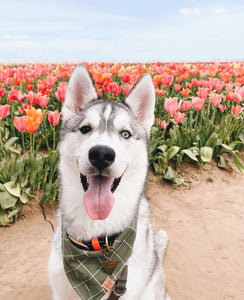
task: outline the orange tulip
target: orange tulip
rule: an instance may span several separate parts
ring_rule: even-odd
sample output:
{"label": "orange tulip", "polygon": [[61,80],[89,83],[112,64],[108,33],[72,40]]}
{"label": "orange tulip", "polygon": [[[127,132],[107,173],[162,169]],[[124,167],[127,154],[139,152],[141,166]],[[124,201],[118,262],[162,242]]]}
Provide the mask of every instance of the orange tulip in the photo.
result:
{"label": "orange tulip", "polygon": [[40,125],[43,121],[43,117],[46,111],[47,110],[36,109],[33,107],[29,108],[31,109],[25,109],[26,115],[27,116],[26,121],[27,125],[27,129],[26,129],[28,133],[33,133],[38,129]]}
{"label": "orange tulip", "polygon": [[190,89],[188,88],[184,89],[182,89],[181,93],[183,97],[188,97],[188,96],[190,93]]}

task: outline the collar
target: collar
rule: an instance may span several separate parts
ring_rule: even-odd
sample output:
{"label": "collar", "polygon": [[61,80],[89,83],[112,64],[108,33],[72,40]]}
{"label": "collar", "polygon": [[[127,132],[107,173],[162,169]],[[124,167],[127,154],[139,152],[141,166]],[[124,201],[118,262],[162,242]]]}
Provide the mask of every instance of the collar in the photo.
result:
{"label": "collar", "polygon": [[71,242],[74,245],[79,248],[84,250],[95,251],[102,250],[106,244],[111,245],[113,244],[115,240],[119,235],[120,234],[116,234],[109,236],[104,236],[92,238],[91,240],[87,241],[81,241],[76,239],[72,237],[67,233],[66,232],[67,237]]}

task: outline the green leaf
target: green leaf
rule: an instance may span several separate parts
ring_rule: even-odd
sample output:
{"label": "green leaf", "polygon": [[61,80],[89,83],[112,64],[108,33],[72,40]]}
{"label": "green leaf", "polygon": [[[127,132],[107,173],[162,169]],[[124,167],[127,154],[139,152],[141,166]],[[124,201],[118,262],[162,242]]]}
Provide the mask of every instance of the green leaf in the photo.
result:
{"label": "green leaf", "polygon": [[175,173],[171,166],[169,166],[165,175],[164,174],[164,179],[165,179],[169,181],[173,184],[178,186],[184,183],[184,178],[181,176],[177,174],[175,174]]}
{"label": "green leaf", "polygon": [[19,212],[21,208],[21,206],[16,205],[14,209],[9,212],[8,217],[11,218],[17,215],[18,211]]}
{"label": "green leaf", "polygon": [[191,149],[184,149],[183,148],[182,153],[186,154],[189,158],[195,161],[199,161],[198,160],[196,156]]}
{"label": "green leaf", "polygon": [[10,194],[6,191],[4,192],[0,192],[0,204],[2,208],[3,209],[7,209],[13,207],[17,202],[18,198]]}
{"label": "green leaf", "polygon": [[161,146],[157,147],[157,150],[159,150],[163,152],[163,154],[166,150],[168,146],[166,145],[159,145]]}
{"label": "green leaf", "polygon": [[170,147],[167,151],[167,153],[166,158],[168,162],[171,158],[172,158],[179,152],[180,148],[181,147],[175,146]]}
{"label": "green leaf", "polygon": [[20,197],[21,189],[20,190],[20,185],[18,184],[14,184],[14,181],[10,181],[6,183],[5,182],[4,186],[9,193],[14,196],[19,197]]}
{"label": "green leaf", "polygon": [[233,158],[235,164],[240,171],[240,172],[244,174],[244,167],[243,165],[236,155],[237,154],[233,151],[228,152],[230,153]]}
{"label": "green leaf", "polygon": [[203,147],[201,147],[200,150],[200,156],[203,162],[207,162],[211,161],[213,152],[213,149],[211,147],[205,146]]}
{"label": "green leaf", "polygon": [[6,191],[3,184],[0,183],[0,191],[2,192]]}
{"label": "green leaf", "polygon": [[5,149],[7,150],[20,138],[16,137],[13,137],[9,139],[5,144]]}
{"label": "green leaf", "polygon": [[9,224],[10,222],[9,218],[8,217],[8,213],[5,209],[4,211],[0,206],[0,224],[1,226],[5,226]]}
{"label": "green leaf", "polygon": [[221,155],[219,155],[218,167],[222,168],[230,172],[234,171],[233,170],[228,163],[225,158]]}
{"label": "green leaf", "polygon": [[175,176],[175,174],[171,166],[169,166],[166,173],[165,172],[164,179],[169,180],[171,181]]}
{"label": "green leaf", "polygon": [[24,204],[26,204],[27,203],[29,199],[27,194],[26,193],[22,193],[22,195],[20,197],[20,201]]}

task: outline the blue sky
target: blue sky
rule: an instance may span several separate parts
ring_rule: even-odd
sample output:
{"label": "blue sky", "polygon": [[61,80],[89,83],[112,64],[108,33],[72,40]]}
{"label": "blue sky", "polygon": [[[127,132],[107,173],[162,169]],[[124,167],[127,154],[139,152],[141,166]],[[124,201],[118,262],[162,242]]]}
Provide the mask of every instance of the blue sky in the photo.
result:
{"label": "blue sky", "polygon": [[166,0],[102,0],[87,1],[79,0],[49,0],[36,1],[30,0],[0,0],[1,15],[0,20],[0,62],[36,62],[109,61],[134,62],[169,61],[198,61],[227,60],[244,60],[244,1],[208,0]]}

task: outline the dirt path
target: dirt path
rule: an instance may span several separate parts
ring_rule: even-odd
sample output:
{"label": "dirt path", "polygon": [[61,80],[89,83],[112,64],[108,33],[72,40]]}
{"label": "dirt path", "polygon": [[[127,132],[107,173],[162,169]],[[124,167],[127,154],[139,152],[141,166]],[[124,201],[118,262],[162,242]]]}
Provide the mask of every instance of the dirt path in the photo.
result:
{"label": "dirt path", "polygon": [[[153,218],[156,227],[164,229],[169,233],[169,244],[164,261],[168,290],[173,300],[244,300],[244,180],[244,176],[235,172],[230,174],[217,168],[214,164],[207,164],[202,172],[192,166],[184,165],[183,170],[184,176],[191,181],[188,188],[181,187],[175,188],[170,185],[158,183],[157,178],[150,174],[147,193],[150,200]],[[0,300],[22,300],[52,299],[48,284],[46,271],[52,236],[52,229],[50,224],[44,220],[42,212],[36,201],[31,201],[22,212],[22,216],[17,223],[7,228],[0,228]],[[50,204],[44,208],[47,217],[56,226],[55,216],[56,205]]]}

